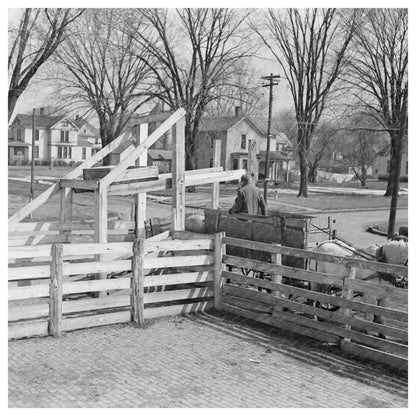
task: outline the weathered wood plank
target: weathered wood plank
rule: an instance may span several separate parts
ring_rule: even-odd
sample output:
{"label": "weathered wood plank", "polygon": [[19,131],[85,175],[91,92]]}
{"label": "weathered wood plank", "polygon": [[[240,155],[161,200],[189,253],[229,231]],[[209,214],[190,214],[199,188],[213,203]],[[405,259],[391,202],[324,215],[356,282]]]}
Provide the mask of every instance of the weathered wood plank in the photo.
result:
{"label": "weathered wood plank", "polygon": [[119,278],[117,279],[94,280],[71,282],[64,282],[62,285],[62,290],[64,295],[80,293],[95,292],[95,291],[114,290],[129,289],[131,286],[131,282],[129,278]]}
{"label": "weathered wood plank", "polygon": [[43,278],[50,277],[50,269],[49,265],[40,266],[18,267],[8,268],[8,281],[15,280],[23,280],[28,279]]}
{"label": "weathered wood plank", "polygon": [[170,240],[157,242],[153,242],[145,241],[145,252],[162,251],[175,251],[198,250],[213,250],[214,246],[213,240],[204,238],[206,239],[190,240]]}
{"label": "weathered wood plank", "polygon": [[63,244],[57,244],[52,246],[52,258],[51,267],[50,300],[49,323],[49,333],[51,336],[58,337],[61,335],[62,307],[62,287],[63,265]]}
{"label": "weathered wood plank", "polygon": [[195,288],[189,289],[184,289],[178,290],[149,293],[144,294],[144,302],[146,305],[154,303],[185,300],[189,299],[204,298],[212,298],[214,295],[213,289],[208,287],[200,288]]}
{"label": "weathered wood plank", "polygon": [[202,265],[214,265],[214,260],[213,255],[201,255],[197,256],[180,256],[161,258],[144,258],[144,269],[160,268],[183,267],[197,266]]}
{"label": "weathered wood plank", "polygon": [[64,275],[82,274],[97,273],[106,273],[120,272],[124,271],[131,270],[131,262],[128,260],[113,260],[108,262],[106,261],[91,262],[79,263],[64,263]]}
{"label": "weathered wood plank", "polygon": [[341,349],[344,351],[357,356],[384,364],[401,371],[408,371],[408,359],[404,357],[399,356],[387,353],[368,347],[347,341],[341,341]]}
{"label": "weathered wood plank", "polygon": [[217,310],[221,310],[222,306],[222,273],[225,269],[225,265],[222,261],[222,258],[225,254],[225,246],[223,243],[223,239],[226,233],[222,232],[215,234],[214,247],[214,273],[213,271],[214,279],[214,305]]}
{"label": "weathered wood plank", "polygon": [[143,266],[144,264],[144,238],[137,238],[134,244],[133,252],[134,252],[132,261],[131,302],[132,309],[131,312],[131,320],[140,326],[144,325],[144,270]]}
{"label": "weathered wood plank", "polygon": [[144,287],[163,286],[191,283],[198,283],[213,282],[213,271],[203,271],[199,272],[177,273],[173,274],[151,275],[145,276]]}
{"label": "weathered wood plank", "polygon": [[130,311],[122,311],[120,312],[107,313],[99,314],[94,314],[89,316],[69,318],[62,319],[62,331],[68,331],[85,328],[89,328],[107,325],[121,323],[130,322]]}
{"label": "weathered wood plank", "polygon": [[146,308],[144,314],[145,319],[151,319],[164,317],[168,316],[181,315],[193,313],[206,310],[213,308],[213,301],[202,301],[188,304],[167,306],[160,307]]}
{"label": "weathered wood plank", "polygon": [[68,301],[63,302],[63,307],[62,311],[64,315],[67,314],[77,313],[91,311],[95,311],[103,309],[126,307],[130,306],[130,295],[126,294],[121,295],[117,295],[107,296],[100,298],[91,298],[78,300]]}
{"label": "weathered wood plank", "polygon": [[17,323],[9,324],[8,329],[8,340],[14,339],[18,339],[36,336],[48,336],[48,322],[46,319],[45,321],[26,323]]}
{"label": "weathered wood plank", "polygon": [[360,280],[354,280],[346,279],[345,284],[348,289],[357,291],[362,292],[369,293],[374,296],[381,297],[389,297],[389,298],[408,302],[408,290],[394,287],[392,286],[386,286],[364,281]]}
{"label": "weathered wood plank", "polygon": [[63,188],[79,189],[88,190],[94,191],[94,190],[98,189],[98,181],[94,180],[74,179],[60,179],[59,182],[60,187]]}
{"label": "weathered wood plank", "polygon": [[14,306],[8,308],[8,321],[10,322],[27,319],[34,319],[43,318],[47,319],[49,316],[49,306],[48,302],[43,304],[39,304],[20,306]]}

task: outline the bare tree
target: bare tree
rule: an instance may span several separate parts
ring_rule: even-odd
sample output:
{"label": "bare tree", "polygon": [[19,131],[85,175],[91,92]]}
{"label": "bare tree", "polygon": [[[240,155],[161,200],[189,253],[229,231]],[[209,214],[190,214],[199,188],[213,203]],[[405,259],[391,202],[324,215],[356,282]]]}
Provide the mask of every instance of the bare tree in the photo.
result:
{"label": "bare tree", "polygon": [[9,48],[8,65],[9,79],[8,102],[8,120],[10,121],[19,98],[25,90],[42,65],[52,56],[64,39],[69,25],[83,13],[83,9],[34,9],[28,8],[23,10],[19,23],[17,28],[9,30]]}
{"label": "bare tree", "polygon": [[310,153],[308,161],[308,181],[311,183],[316,183],[317,171],[324,161],[328,161],[336,146],[336,127],[328,123],[323,123],[317,127],[311,140],[311,144]]}
{"label": "bare tree", "polygon": [[375,120],[367,115],[360,115],[353,118],[352,123],[358,128],[350,129],[343,141],[341,149],[345,158],[349,163],[354,173],[364,188],[367,184],[367,171],[373,164],[378,155],[378,151],[386,144],[385,132],[378,131]]}
{"label": "bare tree", "polygon": [[239,106],[241,115],[250,116],[264,116],[267,112],[267,100],[265,96],[267,92],[264,88],[260,88],[260,79],[258,75],[250,65],[250,63],[244,61],[238,63],[235,69],[234,82],[228,85],[222,84],[215,89],[216,99],[211,101],[208,105],[206,111],[209,115],[222,116],[233,116],[235,113],[235,107]]}
{"label": "bare tree", "polygon": [[[74,25],[72,35],[65,40],[58,54],[59,71],[58,78],[61,101],[70,103],[71,109],[93,110],[98,118],[100,134],[103,147],[108,144],[123,132],[136,110],[140,108],[150,97],[148,90],[143,86],[149,75],[149,69],[134,51],[135,46],[134,33],[124,27],[125,23],[125,16],[122,11],[115,9],[89,9]],[[144,30],[141,25],[137,23],[137,29]]]}
{"label": "bare tree", "polygon": [[307,197],[308,171],[308,160],[312,136],[336,83],[345,67],[345,55],[355,32],[358,19],[356,11],[348,12],[339,12],[335,9],[283,9],[279,10],[269,9],[264,15],[262,25],[253,25],[254,29],[280,64],[288,83],[295,107],[297,126],[297,139],[301,176],[298,196]]}
{"label": "bare tree", "polygon": [[362,105],[363,110],[372,115],[389,134],[391,143],[390,171],[386,193],[386,196],[391,196],[390,217],[388,235],[393,237],[399,187],[402,154],[407,136],[408,121],[408,9],[383,9],[371,9],[365,11],[366,23],[358,33],[354,46],[355,53],[350,60],[353,71],[351,75],[350,83],[357,88],[356,97]]}
{"label": "bare tree", "polygon": [[138,11],[145,16],[148,23],[153,30],[153,35],[136,31],[138,44],[157,60],[157,64],[149,64],[147,59],[142,58],[152,70],[157,91],[153,95],[172,109],[183,107],[186,111],[186,120],[185,133],[186,169],[195,169],[195,143],[201,118],[209,103],[216,99],[221,92],[218,87],[222,85],[234,85],[233,73],[236,63],[241,60],[252,56],[253,52],[243,26],[250,11],[233,9],[196,8],[194,9],[142,9]]}

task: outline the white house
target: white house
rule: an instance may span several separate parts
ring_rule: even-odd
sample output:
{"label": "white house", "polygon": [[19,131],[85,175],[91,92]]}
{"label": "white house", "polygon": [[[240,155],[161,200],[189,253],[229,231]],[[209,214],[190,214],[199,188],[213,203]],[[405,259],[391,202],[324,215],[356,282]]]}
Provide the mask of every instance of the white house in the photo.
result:
{"label": "white house", "polygon": [[[248,146],[250,141],[256,141],[256,148],[258,167],[257,171],[259,176],[264,176],[267,145],[267,121],[263,119],[245,116],[241,116],[236,112],[235,117],[203,117],[200,124],[196,147],[197,168],[212,167],[213,159],[213,143],[216,138],[221,139],[221,164],[225,170],[246,169],[248,165]],[[285,134],[278,131],[278,125],[274,122],[271,126],[269,161],[269,178],[274,179],[284,178],[288,170],[294,166],[291,143]]]}
{"label": "white house", "polygon": [[[79,162],[91,157],[93,145],[79,134],[79,127],[69,117],[62,115],[44,115],[41,110],[41,114],[35,116],[35,149],[34,156],[36,161],[49,163],[52,161]],[[9,164],[20,162],[29,162],[32,158],[32,133],[33,129],[32,125],[33,121],[32,115],[21,114],[17,114],[10,127],[11,131],[11,136],[8,143],[9,153]]]}

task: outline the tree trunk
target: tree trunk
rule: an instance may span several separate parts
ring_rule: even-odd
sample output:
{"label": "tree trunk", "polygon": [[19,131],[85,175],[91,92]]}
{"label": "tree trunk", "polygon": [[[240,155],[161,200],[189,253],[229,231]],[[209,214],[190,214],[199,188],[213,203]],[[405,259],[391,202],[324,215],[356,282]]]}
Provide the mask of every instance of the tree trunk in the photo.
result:
{"label": "tree trunk", "polygon": [[299,147],[299,151],[300,173],[300,182],[299,191],[297,196],[307,197],[308,173],[308,165],[307,154],[302,144]]}
{"label": "tree trunk", "polygon": [[396,217],[398,198],[398,194],[400,186],[400,178],[401,164],[402,154],[403,136],[395,138],[395,139],[392,144],[392,156],[395,155],[394,161],[394,165],[391,164],[390,175],[388,175],[392,177],[391,192],[391,199],[389,219],[388,229],[388,233],[387,237],[392,238],[394,237],[396,221]]}
{"label": "tree trunk", "polygon": [[395,137],[391,137],[391,145],[390,158],[389,162],[390,164],[388,174],[388,179],[386,191],[384,196],[392,196],[393,194],[393,188],[395,179],[395,175],[396,163],[398,157],[396,147],[397,149],[397,140]]}
{"label": "tree trunk", "polygon": [[11,94],[9,91],[8,100],[8,121],[10,122],[16,105],[20,94]]}

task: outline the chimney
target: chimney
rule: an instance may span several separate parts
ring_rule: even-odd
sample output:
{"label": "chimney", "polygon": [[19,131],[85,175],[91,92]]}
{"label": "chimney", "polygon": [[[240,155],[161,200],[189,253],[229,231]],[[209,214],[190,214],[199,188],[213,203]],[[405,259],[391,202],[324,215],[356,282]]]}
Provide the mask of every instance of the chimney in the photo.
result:
{"label": "chimney", "polygon": [[79,115],[77,114],[76,113],[75,119],[78,120],[79,119]]}
{"label": "chimney", "polygon": [[241,115],[242,107],[240,106],[235,106],[235,115],[236,117],[240,117]]}

